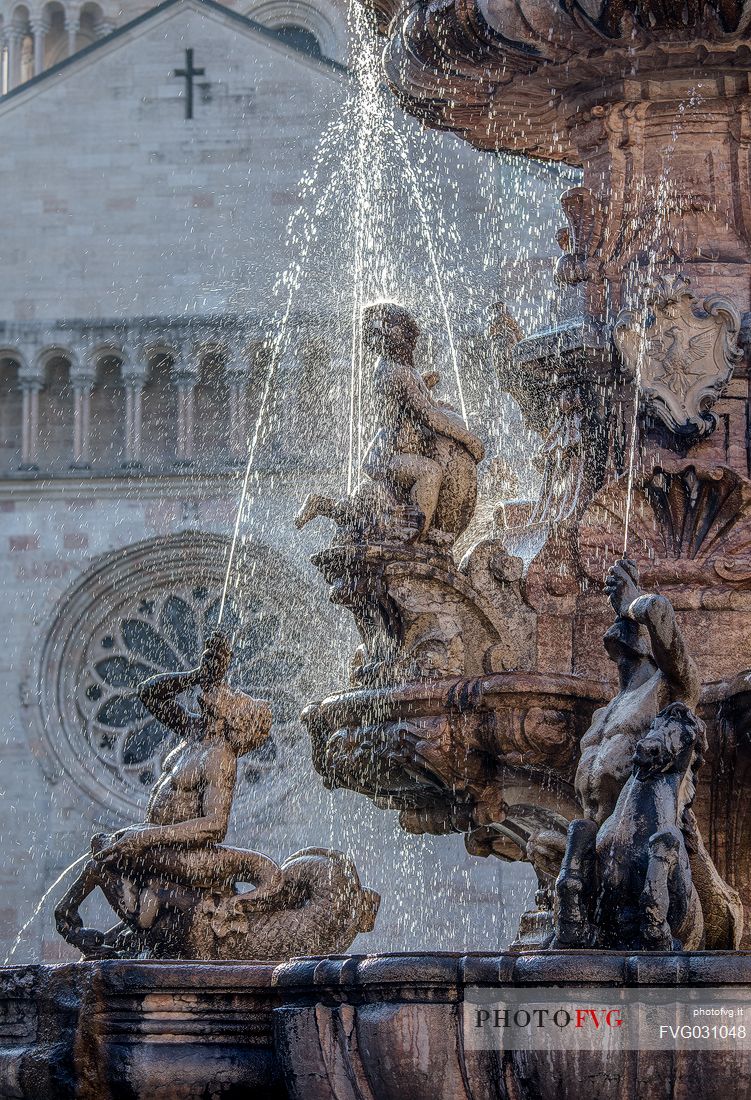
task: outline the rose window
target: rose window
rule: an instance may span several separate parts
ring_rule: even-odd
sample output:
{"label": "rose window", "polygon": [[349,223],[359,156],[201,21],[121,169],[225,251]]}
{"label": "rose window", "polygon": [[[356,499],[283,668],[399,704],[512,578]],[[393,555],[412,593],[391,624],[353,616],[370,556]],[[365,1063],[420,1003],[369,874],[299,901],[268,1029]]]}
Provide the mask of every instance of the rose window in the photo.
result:
{"label": "rose window", "polygon": [[[158,673],[190,670],[198,666],[205,641],[218,624],[219,596],[202,584],[140,599],[95,639],[89,650],[90,661],[84,694],[86,701],[86,735],[94,752],[136,790],[151,787],[159,773],[162,758],[175,741],[175,735],[147,711],[134,690],[141,681]],[[277,743],[285,739],[285,727],[296,721],[301,705],[290,690],[301,670],[300,657],[276,647],[279,624],[278,617],[259,608],[248,627],[244,630],[231,598],[226,605],[221,627],[231,635],[238,631],[229,682],[258,697],[271,699],[275,726],[267,743],[241,759],[241,774],[247,782],[257,783],[278,757]],[[182,699],[192,709],[198,709],[191,692]]]}

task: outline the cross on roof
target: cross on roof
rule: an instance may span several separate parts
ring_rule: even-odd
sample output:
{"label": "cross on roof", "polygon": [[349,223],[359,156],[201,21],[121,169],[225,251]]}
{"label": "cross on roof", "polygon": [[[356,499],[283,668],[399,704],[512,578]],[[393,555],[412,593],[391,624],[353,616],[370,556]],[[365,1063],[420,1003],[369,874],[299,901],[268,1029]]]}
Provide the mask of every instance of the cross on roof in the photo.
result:
{"label": "cross on roof", "polygon": [[185,50],[186,59],[184,68],[174,70],[173,76],[178,77],[183,77],[185,80],[185,119],[193,119],[194,91],[194,77],[205,76],[205,68],[194,68],[193,61],[193,49],[189,48]]}

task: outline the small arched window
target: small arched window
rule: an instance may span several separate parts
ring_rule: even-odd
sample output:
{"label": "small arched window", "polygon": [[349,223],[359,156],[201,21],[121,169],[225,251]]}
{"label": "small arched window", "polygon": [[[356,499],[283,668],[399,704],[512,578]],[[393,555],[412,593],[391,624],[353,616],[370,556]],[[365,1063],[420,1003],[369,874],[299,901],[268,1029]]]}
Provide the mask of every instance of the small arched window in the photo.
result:
{"label": "small arched window", "polygon": [[315,34],[308,29],[294,24],[284,24],[274,28],[277,35],[286,42],[297,49],[312,56],[319,58],[323,56],[320,44]]}

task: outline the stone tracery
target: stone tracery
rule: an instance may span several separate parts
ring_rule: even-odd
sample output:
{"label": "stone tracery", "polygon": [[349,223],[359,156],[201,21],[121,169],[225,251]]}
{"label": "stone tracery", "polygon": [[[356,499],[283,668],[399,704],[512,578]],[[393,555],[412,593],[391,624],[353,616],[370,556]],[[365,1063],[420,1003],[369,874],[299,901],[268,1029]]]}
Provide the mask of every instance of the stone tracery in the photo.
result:
{"label": "stone tracery", "polygon": [[[63,601],[27,690],[27,717],[46,769],[52,775],[65,775],[99,805],[129,817],[142,807],[171,738],[167,730],[148,716],[134,694],[137,680],[166,669],[189,668],[217,620],[226,542],[217,536],[187,534],[132,547],[99,564]],[[250,623],[231,606],[227,612],[239,631],[232,674],[238,685],[274,700],[277,716],[272,737],[258,750],[245,758],[241,772],[240,794],[249,814],[263,817],[268,807],[282,798],[294,778],[284,764],[299,738],[297,719],[304,695],[305,659],[291,640],[285,609],[259,593]],[[77,623],[77,640],[70,637],[70,623]],[[184,576],[189,567],[193,581]],[[278,660],[271,660],[271,645]]]}

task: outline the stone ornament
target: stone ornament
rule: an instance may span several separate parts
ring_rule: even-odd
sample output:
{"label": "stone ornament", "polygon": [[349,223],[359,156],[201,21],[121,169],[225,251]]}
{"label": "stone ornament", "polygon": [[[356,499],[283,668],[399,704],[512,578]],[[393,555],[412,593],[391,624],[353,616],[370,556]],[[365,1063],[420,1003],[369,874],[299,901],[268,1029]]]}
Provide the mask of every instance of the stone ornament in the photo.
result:
{"label": "stone ornament", "polygon": [[361,464],[364,477],[347,498],[338,502],[317,494],[309,496],[295,521],[299,528],[321,515],[334,520],[349,542],[376,538],[390,542],[423,542],[438,548],[449,548],[470,524],[477,500],[477,466],[484,456],[483,444],[448,403],[436,398],[434,391],[441,377],[436,371],[421,373],[414,365],[414,351],[421,331],[409,311],[390,302],[367,307],[362,318],[364,349],[376,357],[373,373],[374,406],[378,428]]}
{"label": "stone ornament", "polygon": [[[164,760],[161,773],[152,790],[144,822],[91,840],[91,858],[55,910],[56,926],[63,938],[89,958],[281,959],[299,953],[322,953],[346,950],[358,932],[372,930],[380,898],[361,887],[354,864],[340,852],[317,849],[300,851],[281,866],[257,852],[225,845],[240,759],[269,739],[272,721],[270,705],[226,684],[233,651],[226,636],[217,631],[210,636],[198,667],[186,672],[156,675],[138,685],[137,694],[144,707],[177,735],[177,744]],[[107,931],[83,927],[80,906],[98,887],[120,920]],[[190,691],[196,691],[192,706],[186,699]],[[255,890],[241,890],[241,884],[251,884]]]}
{"label": "stone ornament", "polygon": [[717,294],[707,297],[701,305],[690,290],[688,278],[663,276],[659,278],[646,303],[648,312],[646,323],[642,312],[622,309],[616,320],[613,337],[625,368],[635,383],[650,412],[659,417],[673,433],[685,440],[694,440],[710,434],[716,426],[716,416],[710,411],[723,392],[743,354],[737,345],[742,320],[739,311],[728,298]]}
{"label": "stone ornament", "polygon": [[435,395],[439,372],[420,373],[413,361],[420,330],[413,316],[399,305],[383,303],[363,311],[363,343],[376,360],[373,373],[376,432],[364,458],[362,480],[345,499],[337,501],[315,493],[307,498],[296,520],[299,527],[322,515],[338,525],[333,545],[312,559],[331,587],[330,600],[351,610],[362,639],[350,665],[351,684],[368,687],[499,671],[529,665],[533,641],[529,609],[525,607],[520,588],[521,560],[508,555],[499,540],[482,541],[458,565],[450,550],[472,521],[477,499],[477,467],[484,454],[482,443],[467,427],[459,413]]}
{"label": "stone ornament", "polygon": [[457,132],[480,149],[502,149],[577,164],[581,140],[586,140],[590,113],[583,113],[575,127],[566,116],[573,89],[587,82],[601,89],[616,65],[633,74],[635,49],[640,51],[640,69],[664,77],[667,49],[695,64],[698,42],[712,58],[743,53],[750,15],[742,0],[704,0],[686,5],[644,0],[604,0],[592,4],[575,0],[445,0],[441,3],[421,2],[404,7],[396,0],[360,0],[364,7],[374,12],[379,32],[386,38],[383,60],[385,76],[404,109],[432,127]]}
{"label": "stone ornament", "polygon": [[[623,815],[624,789],[629,782],[642,740],[654,734],[655,753],[679,774],[688,767],[683,741],[675,750],[675,760],[668,760],[671,751],[666,742],[658,752],[657,740],[667,731],[652,725],[666,714],[676,715],[694,710],[700,699],[700,677],[687,647],[672,605],[665,596],[643,591],[636,563],[623,558],[610,567],[605,588],[617,619],[604,636],[605,649],[618,670],[619,690],[607,705],[594,713],[591,724],[581,740],[575,783],[578,800],[590,825],[569,834],[569,856],[578,867],[579,844],[605,843],[598,832],[610,820],[611,831],[620,827],[618,815]],[[721,878],[704,844],[691,808],[694,793],[692,784],[690,797],[682,789],[679,815],[681,828],[688,841],[691,865],[699,893],[706,946],[711,949],[738,949],[743,929],[743,908],[738,893]],[[641,790],[628,796],[644,806],[651,796]],[[619,860],[624,861],[626,844],[622,840]],[[698,725],[694,731],[694,741],[701,740]],[[696,769],[702,756],[697,747]],[[601,834],[610,845],[610,832]],[[646,845],[649,835],[641,838]]]}
{"label": "stone ornament", "polygon": [[[692,464],[678,468],[655,467],[635,483],[628,535],[630,551],[638,564],[642,579],[653,585],[693,586],[694,590],[714,589],[721,583],[736,587],[748,585],[751,577],[751,482],[727,468]],[[627,480],[625,476],[596,496],[583,516],[579,531],[580,559],[592,583],[599,583],[608,562],[624,544]]]}

